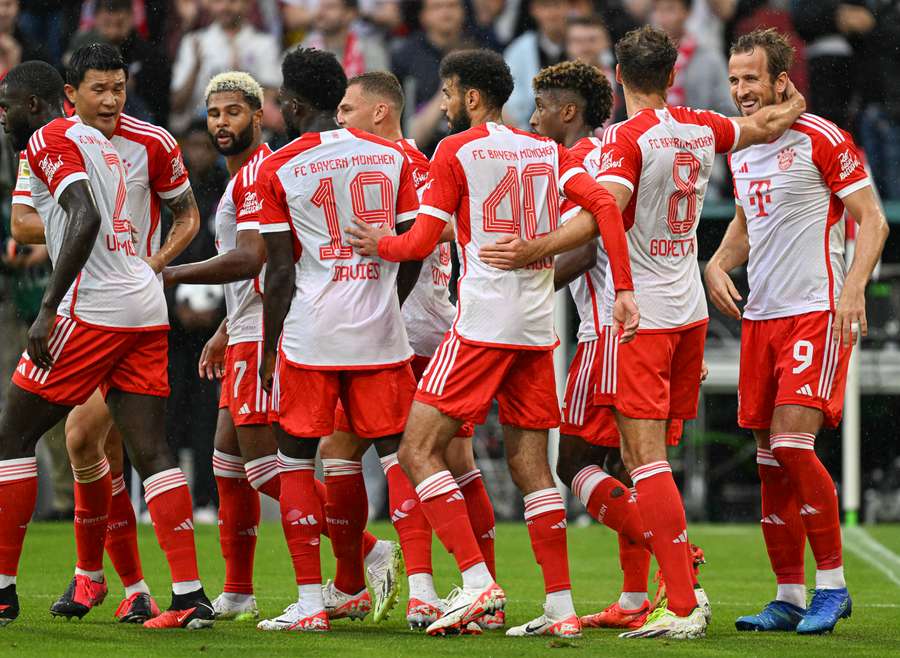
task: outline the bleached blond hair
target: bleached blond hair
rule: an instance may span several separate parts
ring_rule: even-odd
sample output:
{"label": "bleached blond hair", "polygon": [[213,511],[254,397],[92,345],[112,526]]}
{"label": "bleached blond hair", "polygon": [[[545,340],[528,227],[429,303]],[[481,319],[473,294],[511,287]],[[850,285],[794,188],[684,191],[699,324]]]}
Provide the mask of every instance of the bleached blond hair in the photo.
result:
{"label": "bleached blond hair", "polygon": [[207,103],[211,94],[225,92],[238,92],[242,94],[252,109],[256,110],[261,108],[263,104],[263,91],[261,86],[250,74],[240,71],[229,71],[215,75],[207,85],[204,96]]}

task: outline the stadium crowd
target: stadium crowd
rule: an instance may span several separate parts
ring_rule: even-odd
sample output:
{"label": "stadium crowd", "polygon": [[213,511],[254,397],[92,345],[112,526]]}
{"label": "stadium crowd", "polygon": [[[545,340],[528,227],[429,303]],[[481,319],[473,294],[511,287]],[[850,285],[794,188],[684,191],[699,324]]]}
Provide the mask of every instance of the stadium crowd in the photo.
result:
{"label": "stadium crowd", "polygon": [[[472,422],[483,422],[494,396],[499,403],[511,476],[524,495],[525,516],[548,595],[542,616],[507,634],[577,636],[582,626],[617,624],[631,637],[701,637],[710,617],[709,600],[696,579],[703,552],[688,542],[685,520],[663,445],[678,442],[682,420],[696,415],[706,314],[695,253],[696,197],[746,199],[705,274],[712,302],[725,314],[740,318],[728,272],[745,261],[749,206],[763,216],[772,181],[748,180],[759,161],[735,154],[730,173],[715,153],[768,148],[791,127],[809,143],[765,154],[784,173],[797,161],[820,172],[824,188],[843,200],[861,224],[860,255],[836,312],[833,254],[809,256],[817,293],[837,315],[816,393],[802,381],[792,399],[743,380],[742,426],[754,430],[763,487],[795,491],[794,511],[779,508],[767,518],[796,514],[790,538],[766,534],[779,596],[757,616],[741,617],[747,630],[831,631],[839,618],[849,616],[831,480],[810,449],[823,419],[832,427],[839,416],[852,319],[864,328],[863,287],[884,245],[883,222],[850,133],[865,148],[873,178],[887,198],[900,193],[892,54],[870,48],[900,29],[900,3],[756,2],[743,0],[177,0],[164,6],[142,0],[87,0],[85,3],[0,1],[0,55],[8,136],[3,140],[0,185],[5,175],[20,240],[6,240],[3,259],[17,304],[3,304],[8,342],[3,362],[15,385],[6,402],[3,431],[60,416],[52,403],[77,408],[45,436],[54,467],[54,515],[84,508],[87,484],[105,482],[114,505],[128,503],[120,446],[124,434],[174,583],[171,609],[160,615],[141,576],[129,535],[102,532],[107,550],[126,588],[119,621],[145,621],[149,627],[204,627],[219,619],[257,613],[251,590],[259,491],[280,500],[284,530],[298,580],[299,600],[261,630],[328,630],[330,619],[374,615],[378,621],[395,602],[398,546],[365,533],[365,515],[353,509],[362,481],[358,457],[374,442],[391,491],[393,518],[407,563],[422,556],[392,497],[414,486],[429,544],[431,528],[456,558],[464,586],[439,606],[427,565],[410,572],[409,623],[433,634],[504,627],[504,591],[494,582],[493,513],[470,449]],[[554,345],[549,280],[538,272],[554,269],[558,288],[597,268],[596,236],[606,269],[583,293],[595,302],[589,338],[580,331],[562,416],[562,434],[582,438],[592,445],[562,454],[557,473],[593,516],[618,532],[623,558],[649,564],[651,551],[665,576],[653,606],[646,600],[646,565],[600,619],[575,617],[565,563],[565,507],[544,466],[521,457],[560,423],[550,356]],[[379,322],[356,329],[382,332],[353,353],[331,348],[318,300],[293,292],[305,227],[291,200],[324,209],[331,245],[321,247],[319,261],[376,256],[383,259],[313,274],[331,281],[390,281],[365,299],[347,296],[343,309],[377,306]],[[460,267],[468,275],[470,300],[499,281],[503,322],[491,327],[483,311],[462,313],[447,337],[420,337],[386,329],[401,322],[393,279],[401,298],[425,293],[417,264],[434,257],[435,299],[408,313],[453,312],[446,294]],[[478,160],[537,159],[519,179],[513,166],[484,203],[484,232],[499,231],[510,221],[497,216],[507,194],[517,215],[519,186],[525,189],[525,236],[493,242],[469,229],[451,250],[445,225],[468,220],[454,180],[476,190]],[[61,246],[63,221],[109,206],[113,236],[105,250],[141,255],[166,284],[166,308],[127,257],[89,254],[82,275],[72,269],[79,239]],[[808,325],[763,325],[776,298],[802,308],[801,293],[755,280],[745,344],[776,342],[782,332],[831,332],[831,315],[809,302]],[[211,515],[219,497],[226,590],[207,600],[197,574],[190,522]],[[641,167],[672,145],[698,152],[666,164],[676,187],[668,206],[668,231],[688,239],[656,239],[646,189],[637,187]],[[98,529],[80,526],[78,566],[69,589],[50,611],[80,617],[107,594],[97,555],[83,556],[81,547],[97,542]],[[630,364],[650,357],[627,345],[643,329],[642,344],[675,354],[664,412]],[[50,366],[68,352],[85,348],[84,360],[122,359],[93,396],[73,393],[70,382],[87,376],[74,368]],[[676,293],[653,296],[631,282],[654,268],[640,259],[683,255]],[[588,441],[585,407],[615,407],[619,429],[610,411],[594,420],[622,435],[624,463],[610,463],[609,444]],[[124,200],[124,174],[147,183],[137,194],[149,229],[133,224],[131,239],[116,243]],[[795,555],[776,557],[772,551],[802,550],[808,535],[817,563],[817,590],[807,612]],[[774,90],[771,100],[734,89],[760,81],[732,59],[764,51]],[[315,190],[303,187],[308,166],[312,174],[374,164],[385,166],[347,181],[351,195],[323,177]],[[536,179],[547,176],[567,201],[546,216],[533,217]],[[0,481],[21,483],[34,458],[9,451],[0,463]],[[329,535],[339,562],[334,582],[321,587],[319,532]],[[683,130],[674,138],[644,117],[617,125],[644,102]],[[154,447],[160,439],[193,453],[189,497],[184,474],[171,457]],[[46,299],[71,305],[42,343],[35,331],[48,322]],[[73,124],[55,112],[56,68],[64,75]],[[794,375],[813,366],[813,343],[799,339],[793,348]],[[518,268],[543,284],[515,288],[496,271]],[[361,117],[367,94],[385,98],[383,114],[371,124]],[[314,479],[316,444],[286,441],[286,437],[327,437],[319,449],[325,485]],[[124,282],[121,309],[96,302],[110,283]],[[114,94],[128,90],[124,109],[91,102],[111,84]],[[357,221],[341,235],[334,202],[351,204]],[[606,358],[595,403],[580,383]],[[460,377],[491,365],[493,393]],[[779,404],[809,410],[803,396],[817,399],[815,415],[778,415]],[[310,499],[321,499],[326,521],[297,511]],[[88,354],[107,326],[130,328]],[[7,545],[0,588],[16,587]],[[79,277],[70,302],[61,302],[60,279]],[[408,422],[408,371],[421,381]],[[104,150],[95,128],[115,143],[125,168]],[[303,160],[329,137],[332,158]],[[383,207],[367,208],[368,186],[380,186]],[[469,150],[474,129],[497,150]],[[869,76],[855,78],[854,57],[870,61]],[[559,90],[582,95],[560,111]],[[151,355],[168,349],[168,372]],[[606,287],[599,318],[594,286]],[[255,381],[255,407],[248,406],[247,383]],[[277,420],[277,460],[268,421]],[[368,440],[405,434],[401,444]],[[832,225],[832,206],[814,207]],[[633,482],[632,496],[610,473]],[[88,161],[88,174],[63,163]]]}

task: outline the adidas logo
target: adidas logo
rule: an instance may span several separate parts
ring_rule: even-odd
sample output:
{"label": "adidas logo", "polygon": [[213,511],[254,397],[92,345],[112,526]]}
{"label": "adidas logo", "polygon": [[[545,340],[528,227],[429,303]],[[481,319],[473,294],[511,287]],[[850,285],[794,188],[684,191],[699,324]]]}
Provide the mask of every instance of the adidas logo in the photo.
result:
{"label": "adidas logo", "polygon": [[817,509],[808,504],[804,504],[800,510],[800,515],[815,515],[821,513]]}
{"label": "adidas logo", "polygon": [[308,526],[315,525],[317,522],[315,517],[311,514],[307,515],[307,516],[296,519],[289,524],[294,525],[303,525]]}
{"label": "adidas logo", "polygon": [[673,543],[687,543],[687,533],[685,528],[672,542]]}
{"label": "adidas logo", "polygon": [[177,532],[178,531],[189,531],[187,530],[193,531],[194,527],[192,519],[189,518],[184,521],[174,528],[173,531]]}
{"label": "adidas logo", "polygon": [[742,164],[742,165],[737,172],[737,173],[744,174],[748,174],[749,172],[749,168],[747,163],[746,162]]}
{"label": "adidas logo", "polygon": [[795,391],[796,394],[811,397],[813,397],[813,393],[810,385],[806,384],[801,387]]}
{"label": "adidas logo", "polygon": [[396,523],[398,521],[408,517],[408,514],[399,509],[397,509],[392,512],[391,519],[392,523]]}
{"label": "adidas logo", "polygon": [[567,523],[565,519],[564,519],[560,522],[552,525],[551,528],[554,529],[566,529],[567,525]]}
{"label": "adidas logo", "polygon": [[464,495],[458,490],[445,500],[446,503],[450,503],[456,501],[464,501]]}
{"label": "adidas logo", "polygon": [[258,526],[252,526],[254,527],[247,528],[238,532],[238,536],[254,536],[252,537],[258,536]]}
{"label": "adidas logo", "polygon": [[495,534],[495,529],[493,526],[488,532],[484,533],[481,537],[483,539],[495,539],[496,533]]}
{"label": "adidas logo", "polygon": [[19,374],[23,376],[27,375],[26,374],[26,365],[25,363],[21,363],[16,369]]}
{"label": "adidas logo", "polygon": [[241,415],[245,415],[250,413],[250,409],[247,403],[244,403],[239,410],[239,414]]}
{"label": "adidas logo", "polygon": [[777,525],[786,525],[784,521],[779,517],[775,514],[771,514],[761,519],[761,523]]}

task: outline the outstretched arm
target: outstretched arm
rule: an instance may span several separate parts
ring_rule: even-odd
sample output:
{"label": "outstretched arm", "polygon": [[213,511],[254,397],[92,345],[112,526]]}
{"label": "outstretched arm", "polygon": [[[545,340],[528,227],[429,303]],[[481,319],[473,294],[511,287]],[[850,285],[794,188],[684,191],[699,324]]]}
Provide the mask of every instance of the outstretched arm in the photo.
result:
{"label": "outstretched arm", "polygon": [[28,333],[28,354],[39,368],[49,368],[53,361],[49,348],[48,341],[60,303],[89,258],[101,226],[101,218],[89,184],[86,180],[76,180],[68,185],[59,196],[59,203],[68,215],[62,244],[42,299],[41,308]]}
{"label": "outstretched arm", "polygon": [[371,257],[378,256],[386,260],[395,262],[412,261],[421,261],[436,248],[445,230],[446,222],[427,214],[420,213],[409,230],[401,235],[392,235],[389,229],[376,226],[355,218],[354,225],[345,229],[350,236],[347,241],[362,255]]}
{"label": "outstretched arm", "polygon": [[267,270],[265,281],[263,302],[264,310],[264,351],[263,360],[260,366],[260,377],[265,390],[271,392],[276,353],[285,318],[289,310],[294,291],[295,281],[295,273],[291,235],[289,231],[263,233],[267,256]]}
{"label": "outstretched arm", "polygon": [[266,259],[266,244],[257,230],[248,229],[237,232],[236,248],[203,261],[181,265],[165,267],[162,272],[164,283],[167,287],[182,283],[197,284],[221,284],[254,278],[258,275]]}
{"label": "outstretched arm", "polygon": [[200,225],[200,214],[192,191],[190,187],[177,197],[164,201],[173,214],[173,222],[164,242],[157,253],[145,259],[156,273],[160,272],[186,248],[198,233]]}
{"label": "outstretched arm", "polygon": [[737,320],[741,320],[741,313],[735,303],[742,300],[728,272],[746,263],[749,256],[749,240],[745,214],[741,206],[737,204],[735,215],[728,227],[719,247],[707,264],[704,273],[704,277],[710,299],[723,314]]}

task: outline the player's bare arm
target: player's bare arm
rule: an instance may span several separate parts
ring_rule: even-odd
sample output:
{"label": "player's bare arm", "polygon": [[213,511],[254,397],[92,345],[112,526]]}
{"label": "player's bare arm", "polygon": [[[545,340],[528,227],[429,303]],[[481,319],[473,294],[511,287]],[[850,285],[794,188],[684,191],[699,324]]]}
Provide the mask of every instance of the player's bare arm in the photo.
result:
{"label": "player's bare arm", "polygon": [[41,368],[50,368],[54,362],[49,350],[48,338],[53,326],[59,304],[87,261],[100,229],[101,218],[88,182],[80,179],[70,184],[60,196],[59,203],[66,213],[68,219],[61,248],[41,302],[41,308],[28,333],[28,355]]}
{"label": "player's bare arm", "polygon": [[43,222],[34,208],[28,205],[19,203],[13,203],[11,210],[10,222],[12,238],[21,244],[46,244]]}
{"label": "player's bare arm", "polygon": [[220,379],[223,377],[225,370],[225,353],[228,342],[227,325],[227,318],[222,321],[214,334],[203,347],[198,364],[198,372],[201,379],[205,378],[209,380]]}
{"label": "player's bare arm", "polygon": [[789,80],[784,93],[784,100],[780,103],[764,107],[749,116],[737,117],[733,119],[740,128],[740,134],[734,150],[740,150],[752,145],[770,142],[781,136],[806,110],[806,100]]}
{"label": "player's bare arm", "polygon": [[706,266],[704,273],[709,298],[720,311],[727,316],[737,320],[741,320],[741,312],[735,303],[742,300],[728,272],[748,262],[750,247],[745,214],[741,206],[737,204],[735,215],[728,227],[720,245]]}
{"label": "player's bare arm", "polygon": [[265,281],[263,302],[264,308],[264,349],[263,360],[260,366],[260,378],[266,391],[271,392],[274,373],[277,347],[282,328],[293,297],[295,282],[295,271],[293,255],[293,246],[290,232],[283,231],[264,234],[267,257],[267,270]]}
{"label": "player's bare arm", "polygon": [[554,265],[554,285],[556,290],[560,290],[595,266],[597,261],[597,244],[595,239],[581,246],[557,256]]}
{"label": "player's bare arm", "polygon": [[[412,291],[418,279],[422,264],[422,260],[414,261],[402,262],[398,268],[397,281],[397,289],[399,301],[401,306]],[[397,236],[406,233],[413,228],[414,220],[402,222],[397,224],[396,229]]]}
{"label": "player's bare arm", "polygon": [[196,284],[221,284],[250,279],[258,276],[266,259],[266,246],[262,237],[257,230],[243,230],[236,233],[236,248],[203,261],[175,266],[167,266],[162,270],[164,285],[168,287],[181,283]]}
{"label": "player's bare arm", "polygon": [[859,225],[859,229],[854,257],[835,310],[833,332],[835,341],[841,340],[846,347],[855,342],[856,338],[852,331],[853,323],[858,324],[858,330],[863,336],[867,336],[867,323],[865,309],[865,287],[880,257],[889,233],[889,229],[881,207],[871,185],[847,195],[843,200],[846,209]]}
{"label": "player's bare arm", "polygon": [[154,271],[158,273],[180,254],[190,243],[198,233],[200,224],[200,215],[192,189],[188,189],[178,196],[164,202],[173,214],[173,222],[164,242],[157,253],[145,259]]}

